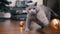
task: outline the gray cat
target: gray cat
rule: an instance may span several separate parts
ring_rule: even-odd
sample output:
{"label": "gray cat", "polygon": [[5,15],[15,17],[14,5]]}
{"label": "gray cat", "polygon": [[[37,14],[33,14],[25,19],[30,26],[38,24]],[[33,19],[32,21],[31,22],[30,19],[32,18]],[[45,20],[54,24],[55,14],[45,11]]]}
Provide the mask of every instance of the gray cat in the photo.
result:
{"label": "gray cat", "polygon": [[27,13],[26,25],[26,29],[24,30],[30,30],[32,28],[30,26],[32,21],[34,21],[41,26],[41,29],[43,29],[43,28],[48,26],[49,24],[49,23],[51,16],[51,11],[53,11],[49,8],[43,5],[39,5],[38,7],[36,2],[34,5],[31,5],[26,8],[28,15]]}

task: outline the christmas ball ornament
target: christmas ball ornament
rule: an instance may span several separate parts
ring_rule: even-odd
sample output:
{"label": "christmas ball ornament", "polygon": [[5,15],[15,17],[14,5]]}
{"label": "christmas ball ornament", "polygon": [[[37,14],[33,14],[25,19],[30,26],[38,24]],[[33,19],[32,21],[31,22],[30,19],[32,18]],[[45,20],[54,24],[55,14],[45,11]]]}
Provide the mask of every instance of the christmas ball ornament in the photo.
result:
{"label": "christmas ball ornament", "polygon": [[50,26],[55,29],[58,30],[60,27],[60,20],[56,18],[54,19],[52,19],[50,23]]}
{"label": "christmas ball ornament", "polygon": [[24,21],[20,21],[20,27],[24,27]]}

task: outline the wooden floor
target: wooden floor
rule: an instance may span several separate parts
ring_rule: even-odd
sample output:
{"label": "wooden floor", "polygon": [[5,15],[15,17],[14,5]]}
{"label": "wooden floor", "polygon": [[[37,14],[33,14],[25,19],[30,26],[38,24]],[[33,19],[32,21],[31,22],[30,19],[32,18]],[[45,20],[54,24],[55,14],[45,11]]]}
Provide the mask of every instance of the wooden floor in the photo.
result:
{"label": "wooden floor", "polygon": [[[26,31],[21,32],[20,30],[20,26],[19,25],[20,21],[11,20],[7,20],[4,22],[0,22],[0,34],[41,34],[38,32],[31,32],[33,31],[25,32]],[[60,34],[60,32],[50,28],[50,27],[44,29],[45,34]]]}

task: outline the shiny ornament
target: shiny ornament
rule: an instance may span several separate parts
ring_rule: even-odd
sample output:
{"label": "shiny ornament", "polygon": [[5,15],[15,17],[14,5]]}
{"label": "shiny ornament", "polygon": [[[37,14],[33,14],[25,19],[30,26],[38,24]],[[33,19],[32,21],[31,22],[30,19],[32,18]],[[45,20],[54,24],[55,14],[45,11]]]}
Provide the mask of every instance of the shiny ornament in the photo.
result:
{"label": "shiny ornament", "polygon": [[50,23],[51,27],[57,30],[60,28],[60,20],[56,18],[54,19],[52,19]]}
{"label": "shiny ornament", "polygon": [[20,21],[20,27],[24,27],[24,21]]}
{"label": "shiny ornament", "polygon": [[25,21],[20,21],[19,26],[20,24],[20,33],[22,34],[25,28]]}

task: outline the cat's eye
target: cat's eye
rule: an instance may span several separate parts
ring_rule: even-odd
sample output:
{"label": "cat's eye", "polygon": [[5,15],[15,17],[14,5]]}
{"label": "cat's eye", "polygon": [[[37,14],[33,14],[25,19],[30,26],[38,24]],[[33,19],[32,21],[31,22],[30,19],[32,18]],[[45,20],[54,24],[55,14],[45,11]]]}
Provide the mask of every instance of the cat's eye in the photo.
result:
{"label": "cat's eye", "polygon": [[29,10],[31,10],[30,8]]}
{"label": "cat's eye", "polygon": [[34,7],[33,9],[35,9]]}

